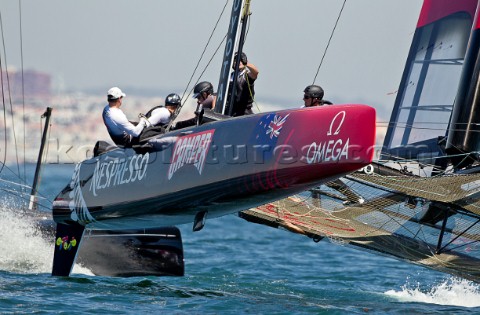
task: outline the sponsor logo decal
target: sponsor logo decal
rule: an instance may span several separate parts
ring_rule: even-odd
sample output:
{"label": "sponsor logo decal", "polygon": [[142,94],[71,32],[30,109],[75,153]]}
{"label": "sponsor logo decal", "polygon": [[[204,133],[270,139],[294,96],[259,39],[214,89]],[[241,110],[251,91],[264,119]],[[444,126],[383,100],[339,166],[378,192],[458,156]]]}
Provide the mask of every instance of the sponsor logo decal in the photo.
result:
{"label": "sponsor logo decal", "polygon": [[346,117],[346,111],[341,111],[335,115],[330,124],[327,135],[334,138],[318,143],[314,142],[309,146],[306,159],[308,164],[312,164],[324,162],[336,162],[342,160],[348,160],[349,155],[349,138],[342,138],[340,134],[344,122]]}
{"label": "sponsor logo decal", "polygon": [[267,162],[274,158],[274,149],[277,145],[278,139],[282,130],[285,130],[287,118],[290,114],[285,115],[285,117],[275,113],[270,113],[261,117],[258,121],[248,142],[254,144],[254,146],[258,146],[262,148],[262,163]]}
{"label": "sponsor logo decal", "polygon": [[168,179],[170,180],[175,173],[183,166],[189,164],[193,164],[200,174],[202,174],[206,158],[215,130],[207,130],[207,131],[185,136],[177,140],[175,146],[170,166],[168,172]]}
{"label": "sponsor logo decal", "polygon": [[269,124],[267,129],[266,134],[270,136],[270,139],[273,139],[273,137],[278,137],[280,134],[280,132],[289,115],[288,113],[285,117],[279,116],[280,115],[275,115],[273,119]]}
{"label": "sponsor logo decal", "polygon": [[339,134],[342,126],[344,122],[346,116],[346,112],[344,111],[340,111],[342,112],[337,113],[337,115],[332,119],[329,130],[327,133],[328,136],[337,135]]}
{"label": "sponsor logo decal", "polygon": [[63,250],[68,251],[70,250],[77,245],[77,241],[76,241],[75,237],[72,236],[70,242],[68,236],[63,236],[65,237],[58,237],[56,241],[56,246],[58,246],[58,250]]}
{"label": "sponsor logo decal", "polygon": [[104,162],[97,161],[92,180],[89,189],[96,197],[99,191],[108,188],[143,180],[146,176],[149,158],[149,153],[145,153],[144,155],[138,154],[124,158],[119,158]]}

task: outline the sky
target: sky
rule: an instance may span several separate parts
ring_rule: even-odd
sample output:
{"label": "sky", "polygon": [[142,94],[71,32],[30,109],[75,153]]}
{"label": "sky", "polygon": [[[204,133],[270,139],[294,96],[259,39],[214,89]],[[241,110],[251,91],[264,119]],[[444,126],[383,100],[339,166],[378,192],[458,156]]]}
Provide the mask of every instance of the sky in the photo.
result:
{"label": "sky", "polygon": [[[203,1],[181,0],[145,0],[139,1],[117,0],[0,0],[0,10],[2,21],[2,65],[6,54],[8,68],[20,68],[23,54],[23,68],[47,72],[53,75],[55,91],[106,91],[112,86],[119,86],[127,93],[158,92],[161,97],[174,91],[182,96],[205,46],[224,7],[225,11],[193,80],[206,80],[218,85],[223,45],[204,73],[200,76],[227,30],[233,0],[207,0]],[[315,82],[325,89],[325,98],[335,103],[364,103],[376,108],[380,119],[388,120],[395,98],[422,3],[420,0],[347,0]],[[261,70],[256,85],[256,99],[261,111],[271,108],[294,108],[302,105],[303,89],[313,81],[343,4],[342,0],[298,0],[292,1],[252,0],[250,23],[244,50],[250,61]],[[22,24],[20,33],[20,6]]]}

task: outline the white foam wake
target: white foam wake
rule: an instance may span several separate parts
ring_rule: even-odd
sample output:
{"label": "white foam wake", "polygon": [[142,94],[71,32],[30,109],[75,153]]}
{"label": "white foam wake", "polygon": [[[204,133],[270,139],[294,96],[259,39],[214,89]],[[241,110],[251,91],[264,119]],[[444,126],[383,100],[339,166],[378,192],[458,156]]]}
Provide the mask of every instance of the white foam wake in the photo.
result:
{"label": "white foam wake", "polygon": [[[43,236],[31,217],[23,215],[19,207],[4,205],[0,207],[0,270],[17,273],[31,273],[35,274],[42,273],[50,273],[52,268],[54,247],[53,239],[50,241]],[[73,269],[73,273],[77,273],[93,275],[88,269],[76,264]]]}
{"label": "white foam wake", "polygon": [[401,291],[390,290],[384,293],[387,295],[397,298],[402,301],[413,302],[418,302],[442,305],[448,305],[466,307],[480,307],[480,286],[473,282],[463,279],[455,278],[451,278],[438,285],[436,285],[429,289],[421,289],[418,283],[415,288],[410,288],[410,285],[403,286]]}

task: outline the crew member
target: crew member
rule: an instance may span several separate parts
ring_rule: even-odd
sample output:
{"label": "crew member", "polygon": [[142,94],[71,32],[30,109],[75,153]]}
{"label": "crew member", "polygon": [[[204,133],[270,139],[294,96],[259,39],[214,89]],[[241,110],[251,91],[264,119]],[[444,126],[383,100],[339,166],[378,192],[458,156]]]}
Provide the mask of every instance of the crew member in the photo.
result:
{"label": "crew member", "polygon": [[316,85],[308,85],[304,90],[304,98],[303,96],[304,106],[302,107],[321,106],[327,104],[333,104],[329,101],[325,100],[323,100],[324,95],[324,91],[320,86]]}
{"label": "crew member", "polygon": [[[309,107],[327,105],[332,105],[331,101],[323,100],[324,94],[324,90],[320,86],[316,85],[308,85],[304,90],[304,98],[303,96],[304,103],[304,107]],[[348,187],[344,182],[339,179],[326,183],[325,185],[342,193],[347,199],[344,204],[344,205],[355,203],[359,204],[363,204],[365,200]],[[312,190],[312,198],[322,199],[319,193],[314,190]]]}
{"label": "crew member", "polygon": [[176,108],[181,104],[181,99],[179,95],[174,93],[170,93],[165,99],[165,106],[158,106],[153,108],[148,112],[145,115],[150,123],[154,126],[160,126],[164,127],[170,122],[172,117],[175,112]]}
{"label": "crew member", "polygon": [[[165,128],[170,122],[177,108],[181,103],[181,99],[179,95],[174,93],[170,93],[165,99],[165,106],[159,106],[155,107],[145,114],[145,116],[150,124],[153,126],[153,128],[148,128],[148,136],[153,132],[158,132],[159,129],[154,127],[159,127]],[[181,121],[177,121],[173,127],[169,129],[172,130],[180,129],[192,126],[197,125],[198,121],[201,120],[201,115],[203,115],[203,111],[200,113],[198,110],[194,112],[196,116],[190,119],[185,120]],[[162,129],[162,134],[166,130]],[[142,135],[142,139],[146,135]]]}
{"label": "crew member", "polygon": [[[235,97],[233,103],[233,107],[232,116],[240,116],[253,114],[252,107],[254,100],[255,92],[254,87],[254,83],[258,76],[259,72],[258,68],[253,64],[248,62],[246,54],[242,52],[240,57],[239,72],[235,81],[236,85],[235,90]],[[227,98],[227,102],[230,102],[233,84],[233,76],[229,85],[229,90]],[[235,66],[238,55],[237,53],[234,58],[233,67]],[[227,105],[227,113],[230,111],[228,103]]]}
{"label": "crew member", "polygon": [[107,91],[107,98],[108,104],[104,108],[102,116],[108,132],[115,144],[122,146],[129,147],[138,141],[138,137],[146,126],[149,125],[145,118],[141,118],[138,124],[135,125],[129,121],[124,113],[121,109],[123,98],[127,95],[122,92],[120,88],[116,87],[113,87]]}
{"label": "crew member", "polygon": [[197,104],[202,106],[205,109],[214,109],[216,101],[216,93],[214,93],[213,85],[209,82],[207,81],[203,81],[195,85],[193,93],[193,98],[197,99]]}

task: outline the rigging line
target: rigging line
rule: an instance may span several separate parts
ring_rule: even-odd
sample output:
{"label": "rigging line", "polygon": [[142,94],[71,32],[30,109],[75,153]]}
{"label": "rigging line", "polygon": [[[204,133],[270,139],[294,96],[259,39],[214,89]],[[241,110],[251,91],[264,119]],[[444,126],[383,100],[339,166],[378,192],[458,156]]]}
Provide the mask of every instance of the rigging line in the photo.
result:
{"label": "rigging line", "polygon": [[[20,182],[16,182],[9,180],[5,180],[7,179],[0,178],[0,182],[3,183],[5,183],[5,185],[17,186],[23,189],[23,192],[20,192],[20,194],[25,195],[26,193],[25,191],[28,189],[32,189],[32,186],[24,182],[23,183],[23,178],[21,178],[10,169],[6,166],[7,169],[11,171],[10,172],[20,180]],[[41,198],[50,201],[48,202],[52,202],[48,197],[42,194],[38,191],[37,190],[37,195],[41,197]]]}
{"label": "rigging line", "polygon": [[[247,85],[249,92],[251,98],[255,104],[259,113],[262,112],[257,102],[256,101],[250,86],[248,74],[245,74],[247,83]],[[244,42],[246,42],[246,41],[249,31],[251,23],[251,18],[249,18],[248,21],[247,29]],[[251,11],[249,14],[250,15],[252,15]]]}
{"label": "rigging line", "polygon": [[[188,82],[182,95],[181,104],[177,107],[170,120],[167,126],[165,127],[168,132],[172,126],[173,122],[179,114],[183,106],[188,99],[191,93],[185,96],[189,88],[191,82],[202,59],[214,33],[222,16],[229,1],[227,0],[214,27],[206,44],[203,50],[195,68]],[[219,48],[217,49],[212,57],[205,67],[201,74],[201,75],[205,72],[211,61],[216,54]],[[227,33],[219,46],[221,45],[227,36]],[[198,83],[198,79],[195,83],[196,84]]]}
{"label": "rigging line", "polygon": [[[406,129],[408,128],[414,130],[420,130],[439,131],[444,132],[447,130],[440,128],[421,127],[411,125],[409,126],[407,125],[403,126],[399,126],[398,123],[396,127],[399,129]],[[450,129],[450,131],[466,131],[466,129]],[[475,130],[471,130],[472,133],[476,133],[480,131]]]}
{"label": "rigging line", "polygon": [[[0,190],[4,191],[8,193],[26,201],[30,201],[30,196],[28,193],[28,195],[24,192],[18,192],[20,191],[4,188],[0,188]],[[8,184],[12,186],[17,186],[24,191],[27,189],[31,189],[31,187],[30,186],[15,182],[6,180],[0,179],[0,182],[3,182]],[[47,202],[51,205],[53,202],[51,199],[44,195],[39,193],[37,193],[37,197]],[[40,204],[38,203],[40,202],[36,201],[33,203]]]}
{"label": "rigging line", "polygon": [[[3,48],[4,53],[5,69],[7,87],[10,109],[11,115],[12,130],[14,142],[15,151],[17,164],[17,170],[19,175],[20,173],[20,166],[18,158],[18,150],[17,139],[15,129],[15,124],[13,107],[12,102],[11,91],[9,75],[8,70],[8,66],[6,48],[4,35],[3,28],[3,21],[2,16],[0,11],[0,20],[1,32]],[[5,142],[5,148],[7,144]],[[5,123],[6,125],[6,120]]]}
{"label": "rigging line", "polygon": [[218,25],[223,15],[229,1],[230,0],[227,0],[218,18],[216,23],[204,48],[192,74],[186,86],[185,90],[182,95],[182,103],[183,101],[183,97],[186,93],[195,74],[199,66],[200,62],[201,62],[206,51]]}
{"label": "rigging line", "polygon": [[2,182],[12,186],[16,186],[26,188],[32,188],[30,187],[26,184],[24,184],[13,181],[2,179],[0,177],[0,182]]}
{"label": "rigging line", "polygon": [[313,83],[314,85],[316,80],[320,69],[322,65],[328,49],[331,41],[332,39],[338,23],[341,16],[346,3],[346,0],[344,0],[343,4],[340,11],[329,39],[320,63],[317,69],[317,71],[314,78]]}
{"label": "rigging line", "polygon": [[[440,248],[439,253],[445,252],[444,249],[451,244],[455,244],[455,241],[459,238],[463,236],[467,232],[480,222],[480,219],[476,220],[478,221],[472,223],[468,228],[463,231],[459,231],[461,232],[457,235],[446,244],[442,247]],[[468,243],[466,244],[461,244],[446,251],[451,251],[458,248],[468,245]],[[477,240],[473,241],[475,242],[479,241]]]}
{"label": "rigging line", "polygon": [[[197,83],[205,72],[212,61],[213,59],[216,55],[218,51],[219,50],[226,39],[227,38],[227,34],[226,33],[224,37],[218,46],[217,47],[211,58],[209,60],[207,64],[204,69],[199,76],[196,82]],[[188,94],[188,95],[189,96],[191,93]]]}
{"label": "rigging line", "polygon": [[[385,125],[390,126],[402,125],[406,127],[412,127],[414,124],[408,124],[405,122],[398,121],[392,122],[380,122],[380,121],[376,123]],[[416,121],[415,124],[419,124],[428,125],[443,125],[447,127],[450,123],[448,122],[432,122],[424,121],[422,122]],[[470,123],[457,123],[455,124],[462,125],[470,125]]]}
{"label": "rigging line", "polygon": [[[408,128],[414,130],[424,130],[437,131],[446,132],[448,123],[444,123],[445,127],[439,127],[435,128],[429,127],[424,127],[416,126],[411,124],[407,124],[396,122],[397,123],[383,124],[377,123],[378,127],[395,127],[399,129],[406,129]],[[466,132],[467,129],[463,128],[450,128],[447,130],[451,132],[453,131],[457,131]],[[425,125],[429,124],[436,125],[440,125],[440,123],[427,122],[423,122],[419,124]],[[468,132],[473,133],[479,133],[480,131],[480,130],[471,130]],[[472,124],[464,123],[462,124],[467,126]]]}
{"label": "rigging line", "polygon": [[24,175],[24,179],[26,182],[26,165],[25,161],[26,155],[26,127],[25,104],[24,81],[24,69],[23,46],[23,42],[22,19],[22,11],[21,0],[19,0],[19,24],[20,46],[21,68],[21,79],[22,85],[21,83],[22,99],[22,103],[23,131],[23,136],[24,134],[23,141],[24,142],[23,149],[23,166],[24,170],[23,175]]}
{"label": "rigging line", "polygon": [[[227,37],[227,35],[226,33],[224,37],[218,46],[202,72],[197,80],[195,84],[197,83],[208,67],[213,59],[216,55],[218,51],[221,47],[223,43]],[[166,128],[167,132],[171,127],[173,122],[180,112],[181,109],[183,105],[181,104],[177,110],[175,112],[172,119],[170,120],[169,124]],[[192,88],[185,99],[189,99],[188,98],[190,95],[193,90]]]}
{"label": "rigging line", "polygon": [[[9,170],[14,176],[15,177],[19,179],[19,182],[4,179],[0,178],[0,183],[5,183],[12,186],[16,186],[20,187],[25,191],[21,193],[25,196],[27,189],[31,190],[32,186],[27,183],[24,179],[14,172],[9,167],[4,164],[7,170]],[[42,194],[38,191],[37,190],[37,195],[44,199],[50,201],[48,202],[52,202],[48,197]]]}
{"label": "rigging line", "polygon": [[[1,188],[1,190],[6,192],[20,199],[26,200],[30,201],[30,195],[22,194],[15,190],[5,188]],[[50,206],[53,202],[48,199],[43,197],[39,197],[42,201],[46,201],[50,203]],[[33,203],[38,203],[38,201],[33,201]]]}
{"label": "rigging line", "polygon": [[[2,96],[2,100],[4,117],[4,123],[5,121],[4,128],[4,152],[2,165],[0,169],[0,174],[1,174],[4,168],[6,160],[7,138],[6,112],[5,99],[4,87],[3,78],[3,70],[1,56],[0,57],[0,80]],[[3,38],[3,24],[0,24],[1,32]]]}
{"label": "rigging line", "polygon": [[[438,125],[443,127],[440,127],[434,128],[440,130],[444,130],[438,128],[442,128],[446,129],[450,124],[449,122],[418,122],[418,121],[413,124],[409,124],[402,122],[384,122],[378,121],[377,120],[376,125],[384,127],[394,127],[405,128],[410,127],[410,128],[414,126],[414,124],[429,125]],[[463,126],[478,126],[478,124],[466,123],[458,123],[457,121],[456,125]],[[448,130],[466,130],[457,128],[455,129],[451,128]]]}
{"label": "rigging line", "polygon": [[[25,200],[23,201],[29,202],[29,196],[25,197],[21,197],[24,195],[20,195],[15,192],[5,189],[0,189],[0,190],[19,198]],[[37,201],[32,202],[38,207],[41,207],[47,210],[51,210],[51,208],[52,207],[43,205]]]}

